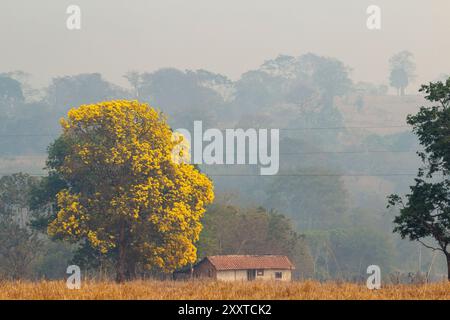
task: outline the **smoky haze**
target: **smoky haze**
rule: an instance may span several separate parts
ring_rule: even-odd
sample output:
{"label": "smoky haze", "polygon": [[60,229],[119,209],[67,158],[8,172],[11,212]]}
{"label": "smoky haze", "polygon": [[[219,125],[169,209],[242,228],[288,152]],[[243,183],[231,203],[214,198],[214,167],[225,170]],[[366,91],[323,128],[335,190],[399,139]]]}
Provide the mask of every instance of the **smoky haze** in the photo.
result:
{"label": "smoky haze", "polygon": [[[245,71],[255,69],[266,60],[281,54],[297,56],[309,52],[337,58],[353,68],[352,79],[378,83],[385,82],[389,57],[401,50],[408,50],[414,53],[417,66],[416,85],[432,79],[443,69],[450,70],[450,41],[443,41],[450,26],[447,14],[450,10],[450,3],[446,0],[434,0],[432,4],[424,0],[368,1],[354,0],[342,1],[256,0],[238,1],[178,0],[158,1],[135,0],[131,3],[117,0],[39,1],[13,0],[1,0],[0,5],[0,36],[3,42],[0,66],[1,71],[25,70],[33,76],[32,82],[39,85],[46,85],[52,77],[64,74],[76,74],[86,72],[101,72],[107,79],[125,85],[122,75],[129,70],[152,71],[164,67],[173,67],[181,69],[206,69],[236,79]],[[72,4],[80,5],[82,12],[82,30],[69,32],[66,27],[66,8]],[[366,28],[367,7],[373,4],[380,6],[382,17],[381,30],[371,31]]]}
{"label": "smoky haze", "polygon": [[[343,278],[351,281],[365,279],[367,265],[378,264],[386,275],[405,275],[427,271],[433,280],[441,280],[447,266],[443,258],[393,233],[393,220],[399,210],[386,207],[388,194],[407,194],[421,164],[416,152],[423,148],[405,121],[408,114],[416,114],[421,105],[430,105],[417,90],[421,84],[450,78],[450,43],[448,39],[450,3],[446,0],[363,0],[329,1],[269,0],[223,1],[199,0],[132,1],[0,0],[0,37],[2,41],[0,65],[0,214],[15,215],[23,211],[30,217],[48,214],[49,199],[29,196],[46,192],[48,148],[61,133],[60,118],[66,117],[70,108],[110,100],[138,100],[159,109],[166,115],[171,128],[191,130],[195,121],[202,121],[203,129],[252,128],[279,130],[279,174],[261,177],[258,166],[201,164],[199,169],[212,178],[217,201],[205,213],[204,230],[197,245],[199,259],[207,255],[275,253],[289,255],[298,267],[295,278],[310,277],[321,280]],[[95,271],[96,260],[68,244],[56,243],[46,235],[46,226],[32,232],[47,241],[37,250],[25,222],[19,227],[11,220],[10,233],[0,233],[0,241],[29,244],[28,254],[35,258],[22,269],[25,278],[62,278],[68,263],[77,257]],[[81,8],[81,30],[68,30],[66,8],[75,4]],[[367,9],[372,4],[381,8],[381,30],[369,30]],[[0,276],[10,265],[0,255]],[[16,239],[20,228],[24,239]],[[11,254],[11,263],[16,266],[15,255]],[[43,203],[29,203],[39,198]]]}

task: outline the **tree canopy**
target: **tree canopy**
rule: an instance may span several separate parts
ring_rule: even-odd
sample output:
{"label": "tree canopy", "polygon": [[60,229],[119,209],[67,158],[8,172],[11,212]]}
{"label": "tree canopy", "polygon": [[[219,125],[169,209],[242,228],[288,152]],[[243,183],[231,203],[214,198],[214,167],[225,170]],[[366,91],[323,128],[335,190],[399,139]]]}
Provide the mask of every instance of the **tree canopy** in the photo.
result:
{"label": "tree canopy", "polygon": [[66,184],[56,195],[57,213],[48,226],[48,233],[54,237],[83,243],[102,255],[108,255],[115,263],[118,282],[133,277],[137,268],[149,269],[156,268],[167,272],[197,260],[195,245],[202,227],[200,220],[207,206],[214,198],[212,181],[191,164],[178,164],[172,161],[172,151],[179,142],[172,139],[172,131],[161,114],[147,105],[134,101],[119,100],[83,106],[70,110],[66,119],[61,120],[63,133],[50,148],[48,165],[52,173],[58,175]]}
{"label": "tree canopy", "polygon": [[[436,105],[429,107],[421,107],[417,114],[408,116],[407,122],[413,127],[413,131],[418,137],[424,151],[417,152],[424,164],[420,169],[414,185],[410,187],[411,192],[407,194],[405,202],[399,195],[394,194],[389,197],[389,205],[400,205],[400,215],[395,218],[394,222],[396,226],[394,231],[399,233],[403,238],[407,237],[411,240],[417,240],[429,248],[443,252],[447,259],[448,269],[448,279],[450,280],[450,182],[449,174],[450,170],[450,107],[450,78],[445,82],[439,82],[423,85],[420,91],[426,94],[425,98]],[[426,243],[426,238],[432,238],[437,245]]]}
{"label": "tree canopy", "polygon": [[409,85],[410,81],[414,79],[415,75],[414,74],[416,66],[412,59],[413,59],[413,54],[410,52],[405,50],[393,55],[389,61],[391,70],[390,77],[390,85],[397,89],[399,95],[404,95],[406,87]]}

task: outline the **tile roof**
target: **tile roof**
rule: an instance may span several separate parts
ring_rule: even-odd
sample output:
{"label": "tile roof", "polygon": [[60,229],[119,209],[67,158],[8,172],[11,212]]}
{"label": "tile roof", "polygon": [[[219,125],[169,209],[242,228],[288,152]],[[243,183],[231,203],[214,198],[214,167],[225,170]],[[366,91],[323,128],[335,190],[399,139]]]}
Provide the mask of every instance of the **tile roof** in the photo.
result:
{"label": "tile roof", "polygon": [[205,259],[209,260],[214,266],[218,270],[231,270],[254,269],[295,269],[294,265],[290,261],[287,256],[275,255],[220,255],[218,256],[207,256]]}

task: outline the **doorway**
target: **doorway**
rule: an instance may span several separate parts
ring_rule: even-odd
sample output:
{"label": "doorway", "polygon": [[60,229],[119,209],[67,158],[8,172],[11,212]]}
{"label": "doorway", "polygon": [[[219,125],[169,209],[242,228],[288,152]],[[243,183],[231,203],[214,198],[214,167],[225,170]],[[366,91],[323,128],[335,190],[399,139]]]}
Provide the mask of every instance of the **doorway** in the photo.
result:
{"label": "doorway", "polygon": [[256,279],[256,269],[250,269],[248,270],[247,271],[247,279],[248,281],[252,281]]}

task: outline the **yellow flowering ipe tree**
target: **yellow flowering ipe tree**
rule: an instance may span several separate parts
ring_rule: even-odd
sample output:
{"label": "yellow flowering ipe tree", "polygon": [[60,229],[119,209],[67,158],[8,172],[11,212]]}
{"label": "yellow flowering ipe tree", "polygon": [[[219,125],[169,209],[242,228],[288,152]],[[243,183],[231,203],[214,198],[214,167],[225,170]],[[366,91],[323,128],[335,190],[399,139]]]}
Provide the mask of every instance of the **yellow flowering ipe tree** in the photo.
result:
{"label": "yellow flowering ipe tree", "polygon": [[167,272],[196,261],[196,242],[202,227],[200,220],[207,205],[213,201],[213,185],[209,178],[192,165],[173,159],[173,151],[183,139],[172,139],[172,132],[164,117],[146,104],[121,100],[81,106],[70,110],[66,119],[61,120],[63,132],[57,143],[62,146],[57,164],[54,160],[51,167],[65,181],[66,187],[57,193],[57,215],[48,226],[48,233],[52,236],[68,240],[87,243],[101,254],[113,257],[117,281],[123,281],[133,276],[138,265],[146,269],[157,269]]}

